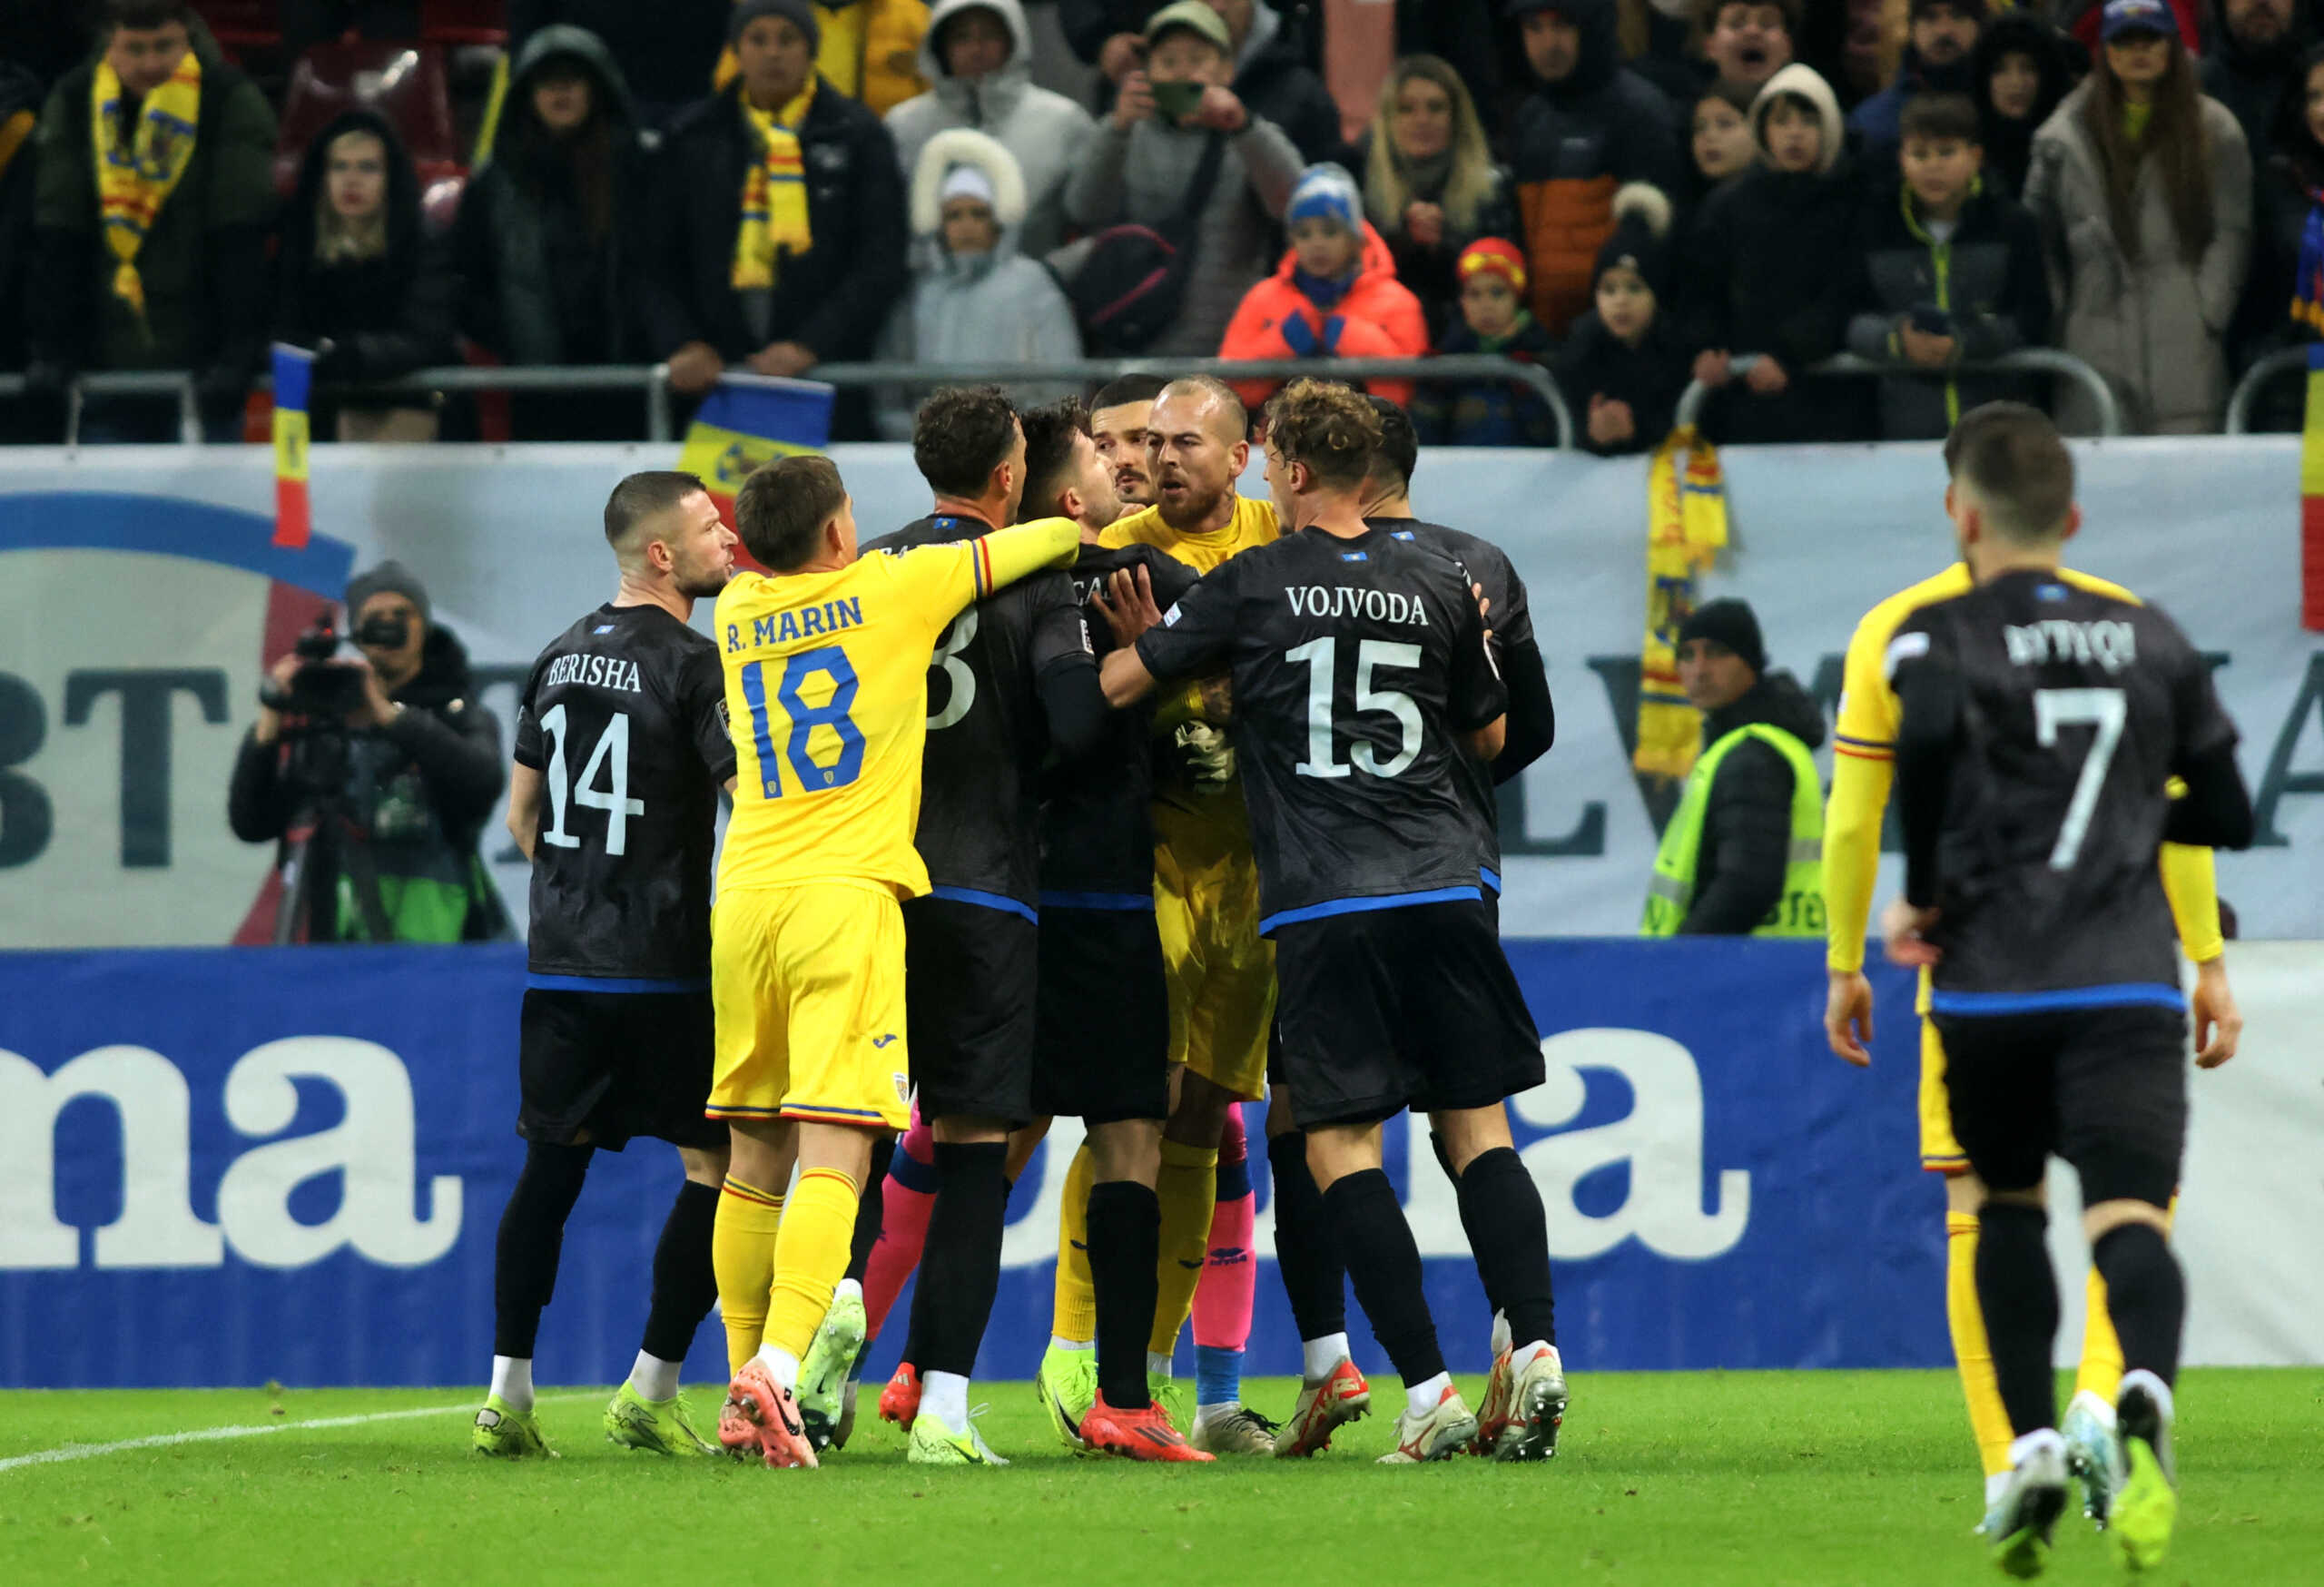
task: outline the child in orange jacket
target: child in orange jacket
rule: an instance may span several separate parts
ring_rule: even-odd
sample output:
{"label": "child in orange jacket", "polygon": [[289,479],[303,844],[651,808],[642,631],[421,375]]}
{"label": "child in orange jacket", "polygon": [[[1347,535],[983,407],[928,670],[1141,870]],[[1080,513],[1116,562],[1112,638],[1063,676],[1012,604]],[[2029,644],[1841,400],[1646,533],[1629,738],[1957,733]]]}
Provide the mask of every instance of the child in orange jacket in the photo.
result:
{"label": "child in orange jacket", "polygon": [[[1246,295],[1225,335],[1218,356],[1228,359],[1421,358],[1430,350],[1423,312],[1414,294],[1395,279],[1392,251],[1363,217],[1362,195],[1353,177],[1337,163],[1309,166],[1294,189],[1285,214],[1292,246],[1273,276],[1257,283]],[[1245,404],[1256,408],[1281,384],[1278,380],[1236,381]],[[1402,404],[1410,402],[1412,385],[1403,380],[1366,381],[1369,391]]]}

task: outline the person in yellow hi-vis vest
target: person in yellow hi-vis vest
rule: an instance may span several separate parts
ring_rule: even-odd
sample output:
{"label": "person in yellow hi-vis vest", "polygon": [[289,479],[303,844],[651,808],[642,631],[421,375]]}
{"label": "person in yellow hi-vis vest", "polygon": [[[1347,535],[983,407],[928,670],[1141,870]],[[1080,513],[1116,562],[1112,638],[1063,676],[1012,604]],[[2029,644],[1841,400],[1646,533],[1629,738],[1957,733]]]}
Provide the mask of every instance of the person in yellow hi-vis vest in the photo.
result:
{"label": "person in yellow hi-vis vest", "polygon": [[1826,922],[1821,881],[1822,793],[1811,753],[1827,734],[1821,711],[1788,672],[1769,672],[1757,617],[1744,602],[1730,599],[1710,602],[1691,614],[1681,627],[1677,653],[1680,680],[1690,702],[1704,713],[1703,744],[1679,804],[1663,833],[1641,925],[1644,935],[1709,934],[1821,937]]}

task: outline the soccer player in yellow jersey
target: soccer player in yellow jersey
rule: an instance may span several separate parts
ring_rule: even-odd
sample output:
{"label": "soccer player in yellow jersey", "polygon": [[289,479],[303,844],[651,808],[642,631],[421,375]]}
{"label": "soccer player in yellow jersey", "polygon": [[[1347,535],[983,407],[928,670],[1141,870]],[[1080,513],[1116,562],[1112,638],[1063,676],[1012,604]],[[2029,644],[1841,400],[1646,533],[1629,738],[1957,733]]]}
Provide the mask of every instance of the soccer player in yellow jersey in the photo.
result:
{"label": "soccer player in yellow jersey", "polygon": [[[716,1065],[706,1116],[728,1121],[733,1149],[714,1230],[714,1257],[734,1376],[719,1432],[723,1445],[775,1466],[815,1465],[794,1398],[800,1366],[847,1263],[857,1204],[876,1133],[906,1126],[910,1089],[901,900],[927,893],[930,877],[913,844],[921,794],[929,666],[939,636],[969,604],[1045,567],[1070,565],[1078,548],[1078,526],[1059,518],[957,542],[858,560],[852,508],[835,466],[821,455],[778,458],[746,479],[734,506],[742,542],[771,574],[741,574],[720,596],[714,625],[737,759],[737,786],[711,921]],[[794,1162],[800,1180],[784,1201]]]}
{"label": "soccer player in yellow jersey", "polygon": [[[1901,706],[1886,680],[1886,655],[1897,628],[1920,607],[1968,592],[1973,583],[1966,565],[1958,562],[1876,605],[1858,624],[1846,653],[1823,853],[1827,922],[1827,1035],[1836,1054],[1856,1065],[1869,1064],[1873,995],[1862,970]],[[1978,1208],[1985,1197],[1951,1129],[1944,1049],[1927,1013],[1928,981],[1924,971],[1915,1010],[1922,1015],[1920,1099],[1922,1165],[1946,1177],[1947,1313],[1952,1343],[1985,1475],[1988,1505],[2009,1478],[2011,1426],[2002,1402],[1975,1287]],[[2227,982],[2211,849],[2163,844],[2160,867],[2183,951],[2199,967],[2192,1007],[2200,1067],[2213,1068],[2233,1057],[2242,1023]],[[2094,1269],[2089,1275],[2087,1312],[2077,1390],[2063,1427],[2091,1515],[2102,1524],[2115,1479],[2110,1428],[2122,1357],[2105,1305],[2103,1282]],[[1985,418],[2019,407],[1997,402],[1965,414],[1945,446],[1948,474],[1957,466],[1964,438]],[[2102,579],[2061,568],[2063,581],[2128,601],[2137,598]]]}

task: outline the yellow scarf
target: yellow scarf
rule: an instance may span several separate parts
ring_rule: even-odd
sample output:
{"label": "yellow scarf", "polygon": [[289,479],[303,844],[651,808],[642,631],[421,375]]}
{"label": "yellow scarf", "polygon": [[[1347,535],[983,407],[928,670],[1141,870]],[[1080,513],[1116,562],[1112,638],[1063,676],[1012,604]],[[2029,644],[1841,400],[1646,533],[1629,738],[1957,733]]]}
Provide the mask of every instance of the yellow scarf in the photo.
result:
{"label": "yellow scarf", "polygon": [[1647,621],[1642,653],[1634,766],[1640,773],[1681,779],[1689,773],[1699,750],[1700,717],[1685,695],[1678,676],[1676,653],[1678,632],[1695,605],[1697,579],[1728,541],[1723,472],[1715,449],[1689,425],[1674,430],[1653,455],[1649,468]]}
{"label": "yellow scarf", "polygon": [[796,132],[812,107],[816,84],[812,74],[800,94],[776,113],[763,112],[751,104],[746,94],[737,94],[743,114],[762,142],[763,157],[746,172],[730,283],[736,290],[770,289],[775,285],[782,254],[806,254],[812,246],[801,150]]}
{"label": "yellow scarf", "polygon": [[158,213],[187,170],[194,151],[202,77],[198,57],[189,50],[169,80],[145,96],[132,138],[124,146],[119,124],[123,86],[112,65],[100,57],[92,85],[92,122],[103,233],[118,262],[113,291],[142,319],[146,310],[143,284],[134,262]]}

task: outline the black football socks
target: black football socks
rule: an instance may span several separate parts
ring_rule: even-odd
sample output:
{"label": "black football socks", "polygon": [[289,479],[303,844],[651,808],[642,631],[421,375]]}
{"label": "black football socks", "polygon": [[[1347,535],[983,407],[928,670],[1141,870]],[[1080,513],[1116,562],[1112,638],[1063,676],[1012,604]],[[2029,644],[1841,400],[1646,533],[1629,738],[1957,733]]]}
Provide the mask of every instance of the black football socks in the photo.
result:
{"label": "black football socks", "polygon": [[2174,1384],[2180,1352],[2185,1304],[2184,1275],[2161,1230],[2147,1223],[2131,1223],[2110,1230],[2093,1246],[2093,1259],[2107,1284],[2108,1309],[2121,1344],[2125,1370],[2150,1370],[2167,1385]]}
{"label": "black football socks", "polygon": [[1416,1243],[1385,1171],[1374,1168],[1338,1178],[1324,1194],[1324,1201],[1357,1298],[1371,1323],[1375,1336],[1408,1389],[1444,1374],[1445,1368],[1423,1288],[1423,1272]]}
{"label": "black football socks", "polygon": [[1514,1148],[1502,1148],[1484,1152],[1472,1159],[1456,1181],[1460,1215],[1489,1304],[1506,1316],[1513,1344],[1521,1346],[1537,1341],[1555,1346],[1555,1320],[1544,1209],[1536,1185]]}
{"label": "black football socks", "polygon": [[2046,1213],[2039,1207],[1990,1200],[1982,1208],[1975,1266],[1976,1288],[1994,1360],[1999,1392],[2016,1435],[2055,1425],[2055,1386],[2051,1357],[2059,1318],[2059,1296],[2045,1240]]}
{"label": "black football socks", "polygon": [[505,1208],[497,1237],[495,1276],[495,1355],[529,1360],[534,1353],[541,1313],[552,1297],[560,1258],[564,1227],[582,1188],[595,1148],[528,1142],[526,1160]]}
{"label": "black football socks", "polygon": [[668,1215],[654,1257],[652,1301],[641,1346],[645,1354],[663,1361],[683,1362],[702,1323],[717,1299],[717,1286],[711,1246],[721,1188],[688,1180],[683,1182]]}
{"label": "black football socks", "polygon": [[1146,1366],[1146,1347],[1154,1325],[1159,1255],[1160,1208],[1155,1189],[1130,1180],[1111,1180],[1094,1184],[1089,1192],[1087,1218],[1088,1252],[1096,1304],[1096,1357],[1100,1392],[1109,1408],[1136,1411],[1150,1405]]}

